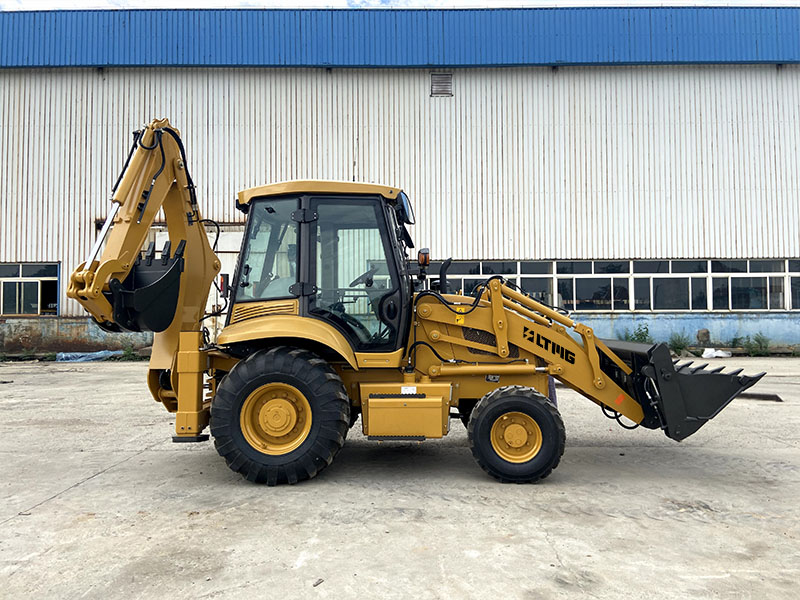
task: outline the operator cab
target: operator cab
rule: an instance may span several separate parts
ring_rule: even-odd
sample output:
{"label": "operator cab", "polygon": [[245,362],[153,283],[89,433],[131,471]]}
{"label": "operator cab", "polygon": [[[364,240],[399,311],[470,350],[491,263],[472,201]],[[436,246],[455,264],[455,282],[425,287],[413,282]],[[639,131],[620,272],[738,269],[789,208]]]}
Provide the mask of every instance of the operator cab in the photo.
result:
{"label": "operator cab", "polygon": [[413,211],[406,195],[398,189],[372,185],[338,182],[304,182],[300,181],[266,186],[241,193],[237,206],[249,215],[234,282],[232,304],[228,324],[239,314],[263,315],[263,311],[246,312],[241,305],[297,301],[295,314],[324,321],[342,333],[356,352],[390,352],[402,347],[409,324],[412,285],[407,263],[408,249],[414,246],[404,225],[414,223]]}

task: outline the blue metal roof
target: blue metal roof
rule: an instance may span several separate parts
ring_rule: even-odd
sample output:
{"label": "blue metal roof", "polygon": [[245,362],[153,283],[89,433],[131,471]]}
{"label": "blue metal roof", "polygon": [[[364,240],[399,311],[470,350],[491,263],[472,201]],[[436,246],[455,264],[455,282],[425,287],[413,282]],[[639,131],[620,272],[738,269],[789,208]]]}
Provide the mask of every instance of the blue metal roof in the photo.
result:
{"label": "blue metal roof", "polygon": [[0,12],[0,67],[165,66],[360,67],[462,67],[548,65],[727,63],[800,63],[800,8],[556,8],[552,9],[402,10],[137,10]]}

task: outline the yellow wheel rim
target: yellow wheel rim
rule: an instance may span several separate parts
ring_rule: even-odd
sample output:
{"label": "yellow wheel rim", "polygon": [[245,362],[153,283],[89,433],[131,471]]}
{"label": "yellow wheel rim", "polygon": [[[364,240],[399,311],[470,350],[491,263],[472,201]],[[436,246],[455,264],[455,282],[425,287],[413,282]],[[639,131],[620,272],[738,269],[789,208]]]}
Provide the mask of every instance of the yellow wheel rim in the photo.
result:
{"label": "yellow wheel rim", "polygon": [[282,383],[270,383],[258,388],[249,395],[243,404],[240,415],[241,430],[247,442],[257,451],[270,455],[281,455],[289,453],[301,445],[307,438],[311,429],[312,417],[310,404],[303,394],[293,386]]}
{"label": "yellow wheel rim", "polygon": [[522,412],[509,412],[499,417],[494,423],[491,429],[490,436],[491,445],[495,452],[504,460],[514,463],[524,463],[534,458],[541,451],[542,441],[542,433],[540,427],[532,417]]}

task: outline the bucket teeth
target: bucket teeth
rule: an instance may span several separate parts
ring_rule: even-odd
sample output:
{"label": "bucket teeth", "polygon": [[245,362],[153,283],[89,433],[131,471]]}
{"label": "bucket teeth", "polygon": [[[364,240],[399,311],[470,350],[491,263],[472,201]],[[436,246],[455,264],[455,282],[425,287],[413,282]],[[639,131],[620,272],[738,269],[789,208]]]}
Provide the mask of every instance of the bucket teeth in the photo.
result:
{"label": "bucket teeth", "polygon": [[730,373],[725,374],[732,377],[737,376],[743,371],[743,370],[744,369],[740,368]]}
{"label": "bucket teeth", "polygon": [[758,381],[768,373],[762,372],[758,374],[753,376],[742,376],[739,378],[741,383],[744,385],[748,384],[752,381],[754,383]]}
{"label": "bucket teeth", "polygon": [[715,374],[719,373],[723,371],[725,367],[724,366],[720,366],[708,372],[711,374]]}
{"label": "bucket teeth", "polygon": [[709,365],[706,363],[699,366],[694,368],[695,369],[690,369],[690,371],[692,374],[696,374],[697,372],[702,370]]}

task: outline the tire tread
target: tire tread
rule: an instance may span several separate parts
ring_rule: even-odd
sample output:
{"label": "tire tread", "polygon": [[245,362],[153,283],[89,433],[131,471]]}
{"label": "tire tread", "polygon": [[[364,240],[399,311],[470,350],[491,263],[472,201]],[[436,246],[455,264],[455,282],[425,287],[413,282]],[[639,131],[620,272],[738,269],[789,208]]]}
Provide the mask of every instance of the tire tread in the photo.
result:
{"label": "tire tread", "polygon": [[[558,410],[548,398],[532,388],[516,385],[518,386],[503,386],[495,389],[487,394],[476,404],[471,413],[467,427],[470,450],[479,466],[490,475],[503,483],[533,483],[547,478],[559,464],[564,452],[566,435],[564,424]],[[545,470],[528,477],[509,477],[496,469],[487,462],[481,448],[475,438],[475,432],[476,426],[494,403],[502,400],[505,396],[514,397],[525,397],[533,399],[545,408],[550,414],[555,422],[558,445],[553,457]]]}
{"label": "tire tread", "polygon": [[[331,463],[344,444],[350,421],[350,402],[341,379],[327,362],[305,349],[279,346],[253,353],[238,363],[222,380],[212,403],[210,424],[216,450],[232,470],[239,473],[247,480],[272,486],[282,483],[294,484],[314,477]],[[265,464],[253,459],[243,452],[232,432],[239,429],[239,413],[234,409],[240,392],[264,374],[287,375],[301,380],[311,393],[307,399],[311,403],[315,418],[320,419],[320,426],[312,443],[308,444],[304,453],[284,464]]]}

